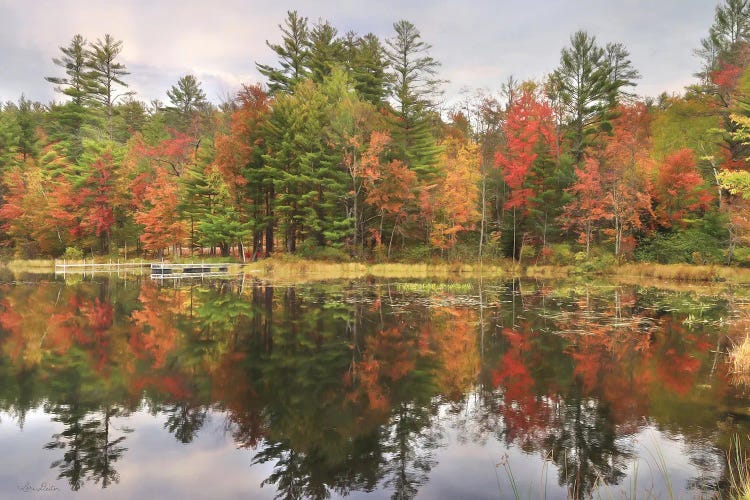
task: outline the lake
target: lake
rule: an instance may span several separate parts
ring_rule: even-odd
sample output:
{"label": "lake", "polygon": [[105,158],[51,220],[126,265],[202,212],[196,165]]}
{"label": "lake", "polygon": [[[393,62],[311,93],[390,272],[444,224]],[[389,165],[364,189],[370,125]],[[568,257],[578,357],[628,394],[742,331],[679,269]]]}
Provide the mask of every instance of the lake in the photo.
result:
{"label": "lake", "polygon": [[727,452],[750,445],[750,401],[747,384],[733,375],[725,362],[729,336],[745,331],[750,313],[750,289],[734,286],[645,286],[599,282],[368,280],[282,286],[247,280],[160,282],[145,278],[75,277],[2,278],[8,283],[0,285],[0,498],[447,498],[616,498],[653,495],[659,498],[711,497],[727,491],[732,471]]}

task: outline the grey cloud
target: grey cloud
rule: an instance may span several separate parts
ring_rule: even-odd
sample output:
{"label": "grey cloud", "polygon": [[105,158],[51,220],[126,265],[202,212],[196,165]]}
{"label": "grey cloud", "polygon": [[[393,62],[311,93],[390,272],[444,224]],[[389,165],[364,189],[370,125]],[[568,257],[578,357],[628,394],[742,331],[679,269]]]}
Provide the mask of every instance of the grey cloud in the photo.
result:
{"label": "grey cloud", "polygon": [[433,45],[432,56],[442,63],[441,76],[451,81],[445,86],[448,98],[463,88],[496,88],[511,74],[518,79],[540,78],[557,66],[560,52],[574,31],[585,28],[601,42],[624,42],[643,77],[636,91],[645,95],[679,91],[699,65],[692,52],[711,24],[716,1],[694,0],[553,0],[533,2],[526,0],[411,1],[353,2],[326,0],[315,2],[262,0],[244,1],[220,1],[172,0],[155,2],[148,0],[93,2],[86,0],[40,0],[31,3],[11,0],[0,1],[0,100],[16,100],[23,91],[31,98],[46,101],[54,96],[43,76],[60,73],[51,60],[76,32],[92,40],[109,33],[124,41],[123,60],[132,72],[129,81],[142,100],[165,99],[165,92],[182,74],[193,73],[202,79],[207,95],[216,102],[244,82],[260,81],[254,62],[274,63],[273,55],[264,42],[280,40],[278,25],[284,21],[286,10],[297,10],[313,22],[326,18],[342,32],[352,30],[363,34],[371,31],[383,39],[392,35],[392,22],[407,18],[419,28],[425,41]]}

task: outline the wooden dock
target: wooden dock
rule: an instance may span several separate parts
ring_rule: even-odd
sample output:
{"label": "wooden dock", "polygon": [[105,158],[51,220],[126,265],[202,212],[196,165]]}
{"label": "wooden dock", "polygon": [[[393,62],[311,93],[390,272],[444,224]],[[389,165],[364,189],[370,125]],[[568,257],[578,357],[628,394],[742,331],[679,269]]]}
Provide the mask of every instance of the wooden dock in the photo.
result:
{"label": "wooden dock", "polygon": [[150,263],[145,261],[120,261],[98,262],[55,260],[55,275],[77,274],[81,274],[85,275],[90,274],[120,274],[125,273],[129,274],[134,273],[142,274],[144,269],[149,267]]}
{"label": "wooden dock", "polygon": [[55,275],[78,274],[86,275],[105,274],[135,274],[142,275],[149,271],[151,279],[186,279],[218,277],[225,277],[230,276],[228,269],[229,263],[198,263],[178,264],[162,262],[134,261],[122,262],[118,261],[102,262],[70,261],[60,260],[55,262]]}
{"label": "wooden dock", "polygon": [[224,263],[215,264],[197,263],[183,264],[161,263],[152,263],[150,267],[152,279],[175,279],[221,277],[225,277],[230,275],[228,271],[228,264]]}

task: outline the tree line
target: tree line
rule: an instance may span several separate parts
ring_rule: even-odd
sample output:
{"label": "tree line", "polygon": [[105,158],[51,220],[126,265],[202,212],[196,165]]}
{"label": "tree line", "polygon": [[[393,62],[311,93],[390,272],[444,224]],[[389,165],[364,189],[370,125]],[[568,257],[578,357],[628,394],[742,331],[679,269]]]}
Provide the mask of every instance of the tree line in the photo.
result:
{"label": "tree line", "polygon": [[123,42],[108,34],[92,42],[76,34],[54,60],[60,74],[46,77],[61,99],[45,105],[22,98],[0,109],[0,238],[8,253],[25,257],[140,252],[158,256],[205,252],[258,257],[280,252],[339,259],[513,258],[527,262],[569,263],[575,261],[630,259],[701,263],[750,261],[748,222],[750,118],[750,5],[740,0],[727,0],[716,8],[713,23],[695,51],[702,65],[695,82],[681,94],[642,99],[631,92],[640,76],[622,42],[602,43],[584,30],[573,33],[554,72],[537,81],[508,78],[497,92],[476,91],[448,109],[441,93],[440,66],[416,27],[404,19],[393,24],[393,34],[382,41],[373,34],[341,33],[326,20],[315,23],[292,11],[280,25],[280,41],[266,43],[276,58],[275,64],[256,64],[266,82],[245,85],[219,106],[209,102],[196,75],[184,75],[166,91],[167,102],[142,102],[128,87],[129,72],[120,59]]}

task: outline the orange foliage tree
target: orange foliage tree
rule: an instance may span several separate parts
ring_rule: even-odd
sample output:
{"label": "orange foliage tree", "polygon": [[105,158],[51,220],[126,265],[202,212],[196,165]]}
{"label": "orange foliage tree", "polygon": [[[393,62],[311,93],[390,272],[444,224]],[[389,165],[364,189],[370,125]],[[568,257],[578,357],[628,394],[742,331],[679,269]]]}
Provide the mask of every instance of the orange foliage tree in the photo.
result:
{"label": "orange foliage tree", "polygon": [[175,249],[181,246],[188,236],[188,229],[185,221],[181,220],[177,207],[179,203],[179,188],[174,177],[167,174],[164,169],[158,167],[155,181],[145,189],[143,206],[138,210],[135,216],[135,221],[143,226],[143,231],[140,238],[145,250],[161,253],[165,249],[171,247]]}
{"label": "orange foliage tree", "polygon": [[432,224],[431,241],[432,245],[442,250],[453,247],[457,240],[457,233],[473,229],[480,216],[478,205],[480,172],[479,174],[480,157],[478,147],[474,142],[464,141],[455,137],[449,137],[442,143],[443,151],[441,158],[444,175],[437,186],[435,216]]}
{"label": "orange foliage tree", "polygon": [[697,169],[694,153],[689,148],[684,148],[666,157],[655,174],[654,187],[654,197],[658,203],[655,210],[658,223],[664,227],[671,227],[675,225],[685,225],[684,219],[692,213],[706,210],[713,198],[712,192],[705,188],[702,176]]}

